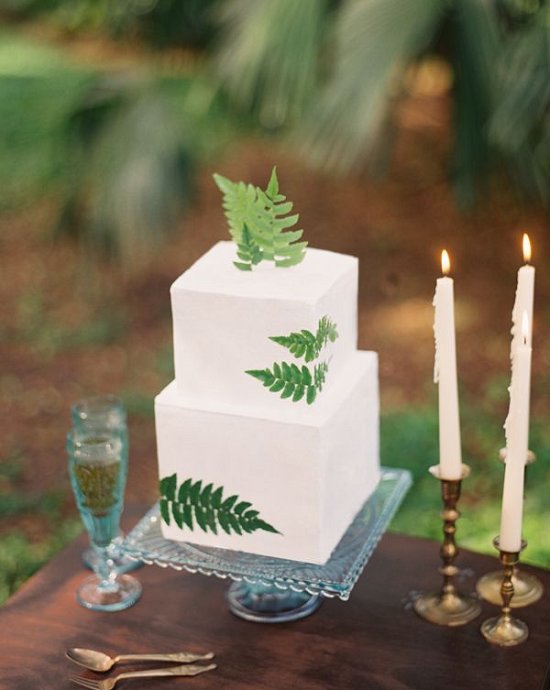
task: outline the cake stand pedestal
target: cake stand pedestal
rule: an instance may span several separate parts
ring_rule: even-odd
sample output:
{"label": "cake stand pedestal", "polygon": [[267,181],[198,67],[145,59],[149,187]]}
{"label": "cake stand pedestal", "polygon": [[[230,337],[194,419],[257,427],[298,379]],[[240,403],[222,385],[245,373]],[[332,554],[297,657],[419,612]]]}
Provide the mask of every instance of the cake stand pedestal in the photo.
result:
{"label": "cake stand pedestal", "polygon": [[320,565],[267,557],[236,551],[200,546],[185,542],[168,541],[162,537],[159,504],[154,505],[126,537],[122,546],[123,552],[131,558],[149,564],[233,580],[226,596],[231,613],[246,620],[267,623],[292,621],[308,616],[320,606],[323,597],[347,600],[356,582],[412,483],[410,472],[402,469],[381,468],[381,478],[377,488],[363,506],[326,563]]}

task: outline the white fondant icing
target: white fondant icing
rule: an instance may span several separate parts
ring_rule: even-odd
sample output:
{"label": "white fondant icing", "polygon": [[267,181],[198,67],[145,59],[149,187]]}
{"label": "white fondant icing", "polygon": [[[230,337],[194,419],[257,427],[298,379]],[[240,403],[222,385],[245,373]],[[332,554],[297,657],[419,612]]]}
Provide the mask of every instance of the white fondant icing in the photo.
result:
{"label": "white fondant icing", "polygon": [[293,362],[301,366],[304,362],[293,357],[286,348],[270,340],[270,336],[283,336],[306,329],[315,333],[320,319],[326,314],[336,323],[339,337],[322,351],[319,361],[330,361],[327,383],[318,400],[331,390],[347,360],[356,351],[357,335],[357,297],[358,263],[356,258],[317,249],[308,249],[303,263],[291,268],[277,268],[269,264],[261,264],[251,272],[242,272],[234,267],[235,245],[230,242],[219,242],[175,281],[171,289],[174,330],[174,355],[177,386],[181,394],[198,405],[219,404],[254,406],[268,414],[281,409],[307,407],[305,400],[295,403],[270,392],[257,380],[246,374],[245,370],[264,369],[282,361]]}
{"label": "white fondant icing", "polygon": [[330,391],[323,391],[318,404],[303,408],[286,400],[287,404],[269,413],[243,404],[238,407],[221,403],[198,404],[192,397],[181,396],[174,381],[157,397],[155,403],[159,468],[160,478],[177,473],[179,483],[190,477],[225,488],[224,497],[234,494],[252,503],[264,519],[283,534],[276,534],[260,531],[240,536],[219,531],[218,536],[195,528],[193,532],[161,524],[165,538],[315,563],[325,562],[354,516],[375,487],[379,479],[378,434],[379,403],[378,395],[377,356],[371,352],[357,352],[350,357]]}

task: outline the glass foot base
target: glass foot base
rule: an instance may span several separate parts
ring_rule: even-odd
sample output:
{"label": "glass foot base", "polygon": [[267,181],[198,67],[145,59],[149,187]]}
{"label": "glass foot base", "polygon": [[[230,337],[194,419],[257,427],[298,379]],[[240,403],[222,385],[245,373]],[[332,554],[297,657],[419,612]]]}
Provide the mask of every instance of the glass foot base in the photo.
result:
{"label": "glass foot base", "polygon": [[[117,555],[112,558],[115,570],[119,574],[123,574],[134,570],[141,567],[143,564],[141,561],[129,558],[128,556]],[[84,566],[94,572],[97,561],[97,555],[93,548],[89,548],[83,552],[81,557]]]}
{"label": "glass foot base", "polygon": [[432,623],[440,625],[451,626],[458,626],[466,624],[477,617],[481,612],[481,606],[479,602],[475,597],[466,595],[460,595],[456,593],[446,594],[445,595],[440,592],[422,594],[414,603],[414,610],[418,615]]}
{"label": "glass foot base", "polygon": [[77,600],[79,604],[88,609],[96,611],[100,611],[111,612],[123,610],[133,605],[140,598],[142,590],[141,584],[133,577],[129,575],[121,575],[116,578],[111,591],[99,588],[100,581],[96,575],[88,578],[81,584],[77,590]]}
{"label": "glass foot base", "polygon": [[[510,603],[510,608],[519,608],[527,606],[534,603],[540,599],[544,591],[543,586],[539,579],[532,575],[521,570],[515,570],[511,580],[514,587],[514,594]],[[503,577],[502,570],[488,573],[480,578],[476,585],[476,589],[479,595],[485,600],[497,606],[502,606],[501,586]]]}
{"label": "glass foot base", "polygon": [[481,625],[481,631],[486,640],[493,644],[501,646],[513,646],[523,643],[528,637],[528,626],[522,621],[510,616],[501,615],[487,620]]}
{"label": "glass foot base", "polygon": [[276,623],[294,621],[308,616],[315,612],[321,604],[321,595],[311,595],[305,592],[295,592],[289,589],[282,590],[274,586],[251,584],[244,582],[235,582],[230,587],[226,595],[230,610],[234,615],[249,621],[265,623]]}

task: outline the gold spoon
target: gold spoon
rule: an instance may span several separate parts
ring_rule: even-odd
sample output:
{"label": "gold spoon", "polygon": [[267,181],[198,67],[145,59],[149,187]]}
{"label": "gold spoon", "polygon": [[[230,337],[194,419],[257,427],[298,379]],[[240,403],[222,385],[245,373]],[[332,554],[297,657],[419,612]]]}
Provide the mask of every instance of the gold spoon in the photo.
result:
{"label": "gold spoon", "polygon": [[88,669],[98,672],[107,672],[116,664],[120,662],[153,661],[160,661],[184,663],[191,663],[196,661],[213,659],[214,655],[211,651],[205,654],[196,654],[188,652],[183,652],[163,654],[129,654],[112,657],[102,652],[89,649],[79,648],[69,648],[66,652],[66,656],[75,663]]}

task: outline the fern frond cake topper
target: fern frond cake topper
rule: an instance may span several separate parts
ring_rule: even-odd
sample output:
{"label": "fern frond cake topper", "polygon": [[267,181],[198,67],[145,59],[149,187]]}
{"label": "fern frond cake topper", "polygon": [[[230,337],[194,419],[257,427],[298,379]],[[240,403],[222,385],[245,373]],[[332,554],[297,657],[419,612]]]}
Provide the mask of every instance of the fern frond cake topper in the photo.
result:
{"label": "fern frond cake topper", "polygon": [[303,230],[291,230],[299,221],[299,214],[291,214],[294,205],[279,192],[279,185],[275,165],[266,189],[242,182],[233,182],[218,174],[214,174],[214,180],[223,195],[223,206],[231,237],[237,246],[237,254],[239,261],[234,262],[235,267],[243,271],[250,271],[262,261],[273,261],[276,267],[290,267],[299,264],[305,257],[307,242],[301,241]]}

